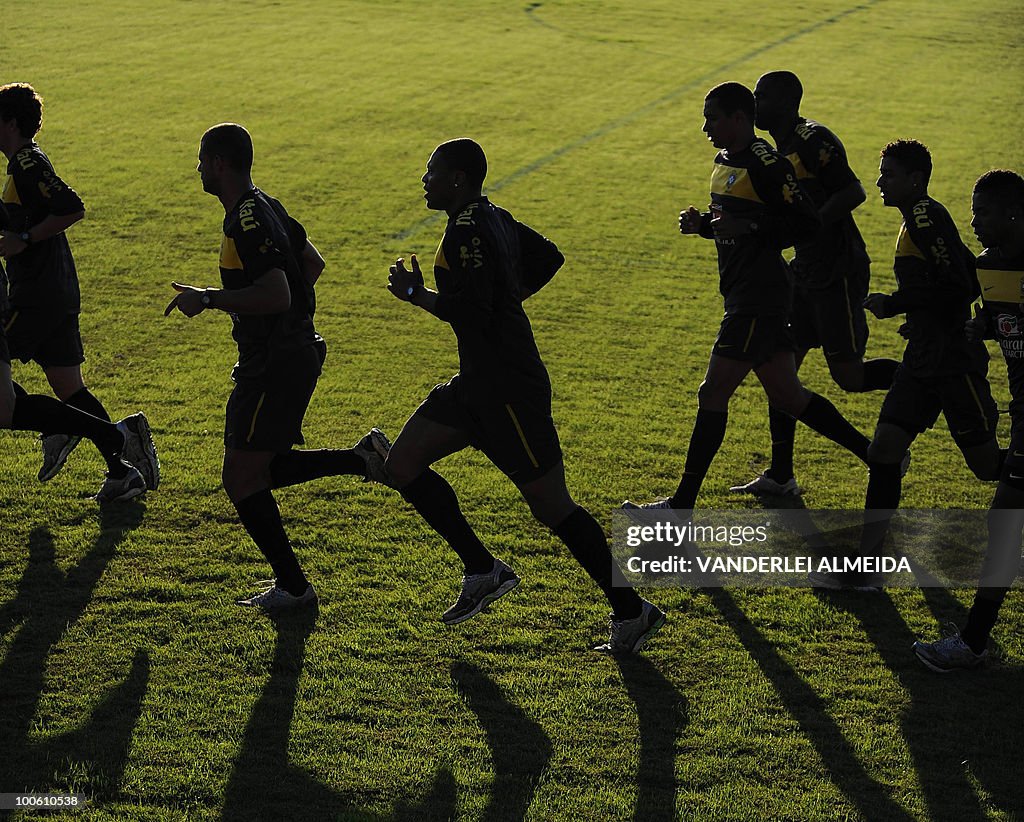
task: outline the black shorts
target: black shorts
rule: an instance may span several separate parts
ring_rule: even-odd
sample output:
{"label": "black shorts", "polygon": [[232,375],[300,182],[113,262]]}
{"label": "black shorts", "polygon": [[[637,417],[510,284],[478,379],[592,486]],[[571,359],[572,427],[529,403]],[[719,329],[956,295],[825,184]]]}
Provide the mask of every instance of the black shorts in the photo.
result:
{"label": "black shorts", "polygon": [[85,359],[80,331],[78,314],[54,314],[45,309],[35,308],[20,309],[12,307],[4,320],[4,327],[11,356],[23,362],[35,361],[42,367],[66,367],[80,365]]}
{"label": "black shorts", "polygon": [[2,325],[0,325],[0,361],[9,364],[11,363],[11,358],[8,343]]}
{"label": "black shorts", "polygon": [[768,361],[779,351],[794,351],[794,343],[787,318],[781,315],[726,315],[723,319],[712,350],[713,355],[749,362],[756,367]]}
{"label": "black shorts", "polygon": [[827,360],[839,362],[859,360],[865,352],[868,338],[868,329],[863,302],[867,294],[867,278],[860,276],[844,277],[821,289],[808,289],[796,284],[790,321],[797,350],[801,351],[821,347]]}
{"label": "black shorts", "polygon": [[436,386],[415,412],[432,421],[465,432],[469,437],[471,445],[481,451],[507,476],[517,484],[533,481],[545,475],[562,460],[562,452],[548,403],[542,401],[519,400],[469,401],[459,387],[461,377],[457,375],[447,382]]}
{"label": "black shorts", "polygon": [[322,360],[317,346],[311,346],[299,350],[287,358],[287,367],[278,367],[258,378],[238,380],[227,403],[224,439],[225,447],[240,450],[282,452],[290,450],[292,445],[303,445],[302,422],[321,371]]}
{"label": "black shorts", "polygon": [[952,376],[918,377],[902,365],[897,369],[892,385],[883,402],[879,417],[879,423],[893,424],[915,436],[932,427],[937,420],[940,412],[945,416],[951,435],[961,449],[983,444],[995,438],[998,413],[985,374],[972,372]]}

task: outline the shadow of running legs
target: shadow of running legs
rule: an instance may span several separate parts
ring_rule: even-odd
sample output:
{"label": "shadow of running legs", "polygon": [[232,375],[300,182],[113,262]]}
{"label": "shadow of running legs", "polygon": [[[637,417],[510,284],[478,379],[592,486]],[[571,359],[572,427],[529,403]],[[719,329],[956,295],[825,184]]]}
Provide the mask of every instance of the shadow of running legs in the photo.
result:
{"label": "shadow of running legs", "polygon": [[637,655],[615,657],[630,698],[636,703],[638,718],[640,746],[637,780],[637,797],[634,815],[634,820],[674,820],[677,785],[675,774],[675,743],[688,723],[688,708],[686,700],[648,659]]}
{"label": "shadow of running legs", "polygon": [[525,818],[539,781],[552,755],[552,744],[542,728],[516,706],[508,701],[498,686],[477,666],[463,662],[453,663],[451,675],[454,686],[477,716],[487,738],[495,771],[494,781],[483,818],[489,820],[520,820]]}

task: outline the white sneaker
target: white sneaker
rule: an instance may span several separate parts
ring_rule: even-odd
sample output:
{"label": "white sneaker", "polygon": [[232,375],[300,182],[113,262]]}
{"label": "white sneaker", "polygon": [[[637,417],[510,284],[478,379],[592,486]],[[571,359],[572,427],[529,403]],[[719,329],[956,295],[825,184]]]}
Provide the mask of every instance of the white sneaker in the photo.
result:
{"label": "white sneaker", "polygon": [[729,487],[731,493],[744,493],[758,495],[787,496],[798,496],[802,493],[803,489],[799,487],[794,477],[790,477],[785,483],[780,483],[769,477],[765,471],[746,484]]}
{"label": "white sneaker", "polygon": [[[674,509],[668,498],[646,503],[635,503],[630,500],[624,500],[619,509],[628,515],[650,513],[662,515],[676,523],[684,524],[688,521],[681,517],[679,509]],[[644,523],[650,523],[650,517],[644,517],[640,518],[634,517],[634,520]],[[681,512],[688,515],[690,512]]]}
{"label": "white sneaker", "polygon": [[364,481],[372,481],[392,487],[392,485],[385,468],[385,462],[391,447],[391,443],[383,431],[378,428],[374,427],[352,447],[352,451],[362,458],[366,464],[366,473]]}
{"label": "white sneaker", "polygon": [[105,481],[94,498],[98,503],[103,504],[126,501],[145,493],[147,489],[145,481],[140,472],[126,461],[122,460],[122,463],[128,470],[124,477],[116,479],[107,474]]}
{"label": "white sneaker", "polygon": [[519,585],[521,580],[507,564],[496,559],[490,572],[463,577],[461,593],[456,602],[443,613],[442,620],[446,625],[456,625],[478,614],[486,607]]}
{"label": "white sneaker", "polygon": [[594,647],[596,651],[614,654],[629,654],[638,652],[666,623],[666,615],[650,602],[643,600],[641,616],[626,620],[616,620],[613,615],[610,619],[610,635],[609,640]]}
{"label": "white sneaker", "polygon": [[266,612],[273,612],[307,606],[317,605],[318,597],[312,585],[308,584],[306,589],[301,595],[296,596],[277,586],[276,582],[269,588],[244,599],[237,600],[236,604],[245,607],[253,607],[260,608]]}
{"label": "white sneaker", "polygon": [[159,486],[160,466],[148,421],[143,413],[137,413],[121,420],[116,424],[126,440],[121,456],[139,470],[143,477],[148,490],[154,490]]}
{"label": "white sneaker", "polygon": [[43,454],[43,463],[38,474],[38,481],[46,482],[58,474],[65,464],[68,457],[81,441],[81,436],[62,434],[40,435]]}
{"label": "white sneaker", "polygon": [[913,650],[921,662],[930,669],[939,673],[948,673],[953,671],[977,668],[984,663],[988,655],[987,649],[978,655],[964,642],[955,626],[953,626],[946,637],[931,643],[916,641],[913,646]]}

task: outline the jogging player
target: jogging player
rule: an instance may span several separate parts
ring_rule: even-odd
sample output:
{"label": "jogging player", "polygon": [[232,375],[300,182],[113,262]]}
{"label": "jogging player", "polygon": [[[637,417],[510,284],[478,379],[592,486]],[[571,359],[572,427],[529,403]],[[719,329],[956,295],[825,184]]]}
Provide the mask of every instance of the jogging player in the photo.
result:
{"label": "jogging player", "polygon": [[[12,380],[10,355],[5,332],[0,324],[0,428],[51,434],[58,432],[92,440],[107,464],[107,476],[95,499],[101,503],[126,501],[146,492],[146,484],[140,471],[122,457],[130,454],[140,462],[157,457],[147,451],[148,442],[144,443],[122,423],[117,424],[94,417],[51,397],[29,394]],[[3,266],[0,264],[0,315],[8,308],[6,277]]]}
{"label": "jogging player", "polygon": [[988,517],[988,544],[979,585],[964,628],[932,643],[916,642],[913,650],[926,666],[941,673],[980,666],[987,657],[987,643],[1001,606],[1019,568],[1022,529],[1024,525],[1024,309],[1020,300],[1024,290],[1024,178],[1010,170],[992,170],[981,176],[974,186],[972,205],[974,232],[985,249],[977,260],[977,271],[982,291],[983,307],[976,318],[966,323],[968,337],[997,339],[1006,362],[1011,394],[1011,439]]}
{"label": "jogging player", "polygon": [[230,313],[240,358],[231,373],[235,386],[227,403],[222,482],[242,524],[275,571],[275,582],[237,604],[271,611],[316,604],[318,596],[301,569],[284,528],[272,490],[326,476],[348,474],[367,477],[373,462],[383,478],[383,462],[366,443],[356,449],[292,450],[292,445],[303,443],[301,424],[326,356],[326,346],[313,327],[313,285],[324,268],[324,261],[300,224],[290,217],[281,203],[252,185],[253,145],[249,133],[241,125],[226,123],[211,127],[201,138],[198,169],[204,191],[218,198],[225,210],[220,258],[221,289],[172,284],[178,292],[164,313],[177,309],[189,318],[209,309]]}
{"label": "jogging player", "polygon": [[406,423],[387,456],[386,469],[395,488],[450,545],[464,563],[462,593],[441,619],[450,626],[468,619],[521,582],[510,566],[489,553],[465,520],[453,490],[430,466],[439,459],[472,445],[482,451],[518,488],[536,518],[556,534],[604,593],[613,608],[610,639],[595,650],[630,653],[637,651],[665,624],[664,614],[629,588],[612,586],[612,559],[603,530],[590,513],[575,503],[566,488],[561,448],[551,414],[551,385],[521,301],[552,277],[565,260],[556,246],[481,195],[487,167],[484,152],[475,141],[464,138],[443,143],[432,152],[422,179],[427,208],[447,212],[448,221],[433,264],[437,292],[426,287],[415,255],[408,271],[400,258],[390,270],[389,289],[395,296],[426,311],[452,327],[458,342],[460,373],[434,389]]}
{"label": "jogging player", "polygon": [[[0,149],[8,159],[7,175],[2,194],[6,219],[0,246],[0,254],[6,258],[10,285],[10,310],[2,317],[11,356],[23,362],[35,361],[40,365],[55,395],[63,402],[102,420],[111,421],[103,405],[84,384],[80,365],[85,359],[79,326],[80,296],[77,272],[65,231],[85,216],[82,200],[55,172],[47,156],[34,141],[42,122],[42,99],[30,85],[17,83],[0,87]],[[57,475],[81,437],[55,432],[42,437],[43,463],[37,478],[44,482]],[[142,413],[127,417],[123,423],[139,441],[146,442],[152,458],[136,460],[148,488],[153,491],[159,484],[159,469],[147,419]]]}
{"label": "jogging player", "polygon": [[711,353],[706,375],[698,391],[698,409],[681,481],[675,493],[666,500],[638,505],[626,500],[623,509],[672,509],[692,512],[702,482],[723,440],[727,424],[729,399],[752,370],[762,385],[772,407],[799,420],[864,460],[869,440],[849,424],[828,400],[803,388],[797,375],[788,318],[791,288],[782,248],[814,239],[821,225],[817,210],[798,184],[792,164],[754,133],[755,101],[751,91],[737,82],[728,82],[712,88],[705,98],[703,131],[718,150],[711,176],[711,211],[702,214],[693,206],[680,214],[680,232],[716,240],[721,290],[725,303],[725,315]]}
{"label": "jogging player", "polygon": [[[868,451],[869,477],[865,506],[868,511],[891,512],[899,507],[902,489],[901,461],[915,438],[935,424],[940,412],[945,416],[949,430],[972,472],[981,480],[997,480],[1003,459],[996,440],[997,409],[987,380],[988,354],[982,341],[966,337],[965,324],[970,318],[971,304],[980,293],[973,255],[963,243],[954,222],[942,204],[927,195],[932,163],[928,148],[916,140],[899,139],[883,147],[877,184],[885,206],[898,209],[903,219],[897,237],[894,266],[897,289],[893,294],[872,293],[865,299],[865,307],[880,320],[906,314],[906,321],[899,331],[907,340],[902,360],[881,407],[878,423]],[[888,531],[889,513],[867,515],[859,547],[861,556],[878,556]],[[874,580],[860,573],[812,575],[812,582],[823,587],[877,587]]]}
{"label": "jogging player", "polygon": [[[790,322],[796,348],[795,360],[798,371],[810,348],[821,348],[834,382],[846,392],[888,390],[899,362],[881,358],[864,361],[868,332],[863,302],[868,292],[870,260],[851,212],[867,199],[862,184],[850,167],[841,141],[825,126],[798,114],[803,91],[799,78],[787,70],[764,74],[755,85],[756,127],[769,131],[778,151],[793,164],[799,182],[817,209],[823,227],[811,240],[795,243],[795,256],[789,267],[795,281]],[[786,495],[801,493],[792,469],[796,419],[770,406],[771,466],[751,482],[730,489],[735,492]]]}

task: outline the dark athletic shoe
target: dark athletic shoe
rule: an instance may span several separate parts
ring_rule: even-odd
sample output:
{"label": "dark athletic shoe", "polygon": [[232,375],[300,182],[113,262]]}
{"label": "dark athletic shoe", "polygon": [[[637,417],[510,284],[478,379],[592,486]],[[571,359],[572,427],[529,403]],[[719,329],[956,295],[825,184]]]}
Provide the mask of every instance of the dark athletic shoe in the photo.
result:
{"label": "dark athletic shoe", "polygon": [[630,654],[638,652],[666,623],[666,615],[650,602],[643,600],[641,615],[632,619],[616,620],[613,615],[610,619],[610,636],[608,641],[595,646],[593,650],[613,654]]}
{"label": "dark athletic shoe", "polygon": [[490,573],[464,576],[462,590],[456,603],[444,612],[441,620],[448,625],[455,625],[474,616],[495,601],[519,585],[520,579],[511,568],[500,560],[496,560]]}

